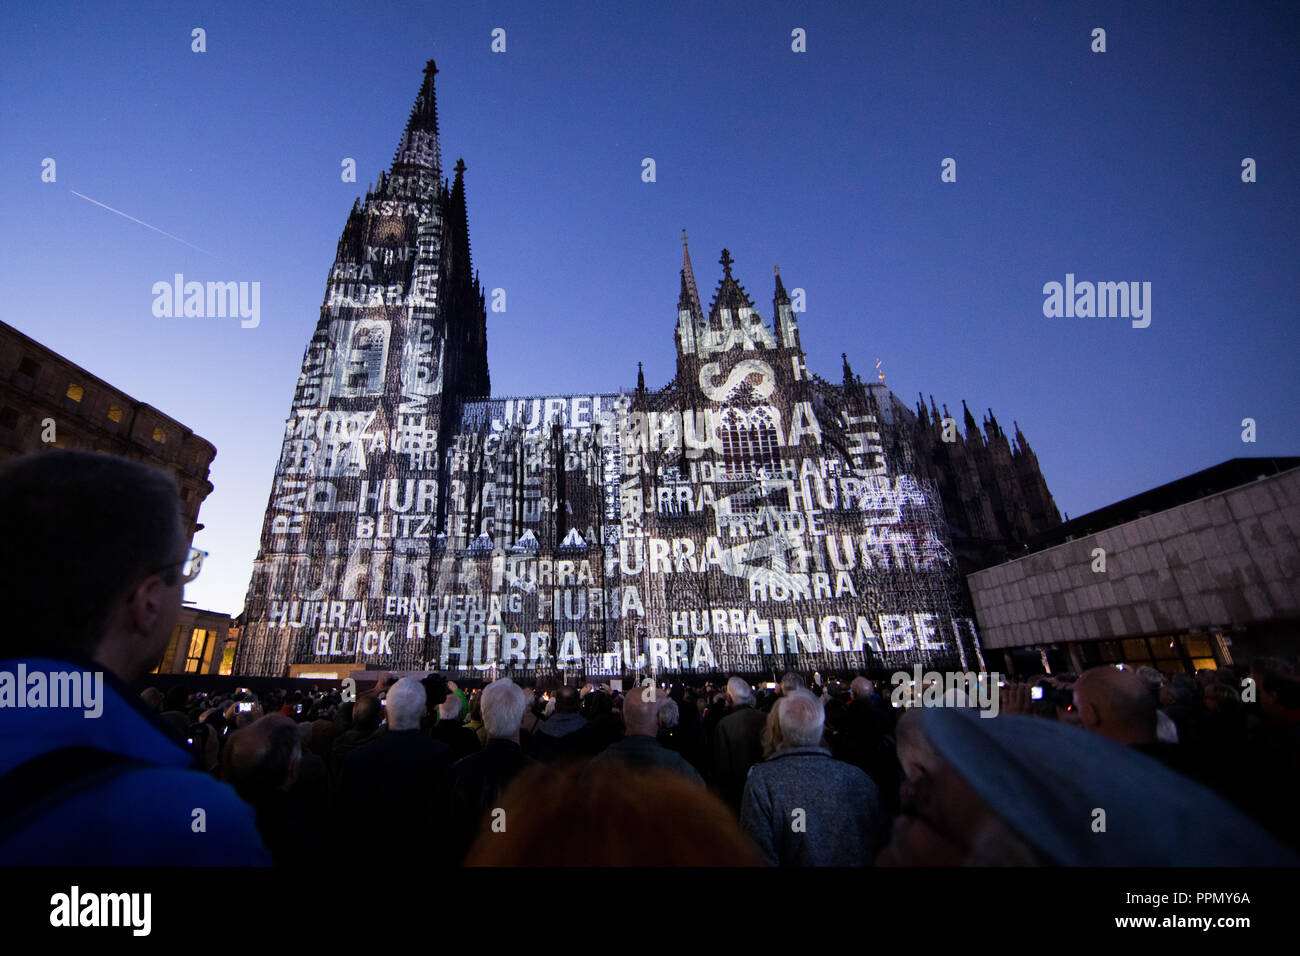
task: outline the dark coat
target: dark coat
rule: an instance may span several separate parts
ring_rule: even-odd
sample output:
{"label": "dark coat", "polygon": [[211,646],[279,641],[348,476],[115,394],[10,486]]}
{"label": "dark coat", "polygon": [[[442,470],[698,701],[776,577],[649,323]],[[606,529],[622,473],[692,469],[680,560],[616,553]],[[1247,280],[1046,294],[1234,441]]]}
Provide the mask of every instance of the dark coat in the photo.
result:
{"label": "dark coat", "polygon": [[336,780],[341,772],[343,764],[348,755],[360,746],[369,742],[386,733],[386,728],[382,726],[375,731],[367,733],[358,728],[354,727],[341,734],[333,740],[328,768],[332,777]]}
{"label": "dark coat", "polygon": [[482,749],[475,732],[454,720],[440,719],[429,733],[431,739],[439,741],[449,747],[457,760],[478,752]]}
{"label": "dark coat", "polygon": [[619,764],[634,770],[659,769],[670,770],[703,787],[704,780],[690,763],[677,753],[664,747],[656,738],[647,735],[636,734],[625,736],[622,740],[608,747],[592,760],[587,772],[599,772],[603,769]]}
{"label": "dark coat", "polygon": [[555,713],[539,724],[529,740],[528,752],[533,758],[545,763],[556,763],[593,754],[598,750],[593,731],[585,718],[575,713]]}
{"label": "dark coat", "polygon": [[442,830],[442,845],[440,851],[443,862],[457,864],[461,863],[477,836],[484,819],[499,803],[499,798],[509,784],[520,772],[535,764],[514,741],[491,737],[483,749],[454,763],[444,778],[440,799]]}
{"label": "dark coat", "polygon": [[762,734],[766,724],[766,716],[747,704],[735,709],[719,722],[714,734],[713,760],[713,781],[724,801],[738,811],[750,767],[763,760]]}
{"label": "dark coat", "polygon": [[418,729],[403,731],[388,731],[351,751],[344,760],[338,784],[335,803],[337,820],[341,825],[352,826],[381,807],[385,824],[392,832],[407,834],[427,833],[436,808],[436,802],[442,779],[454,760],[454,754],[447,745],[424,736]]}
{"label": "dark coat", "polygon": [[831,751],[836,758],[855,765],[871,777],[881,791],[882,804],[887,812],[894,813],[898,808],[899,772],[890,724],[881,714],[874,700],[855,699],[848,704],[847,717],[840,732],[831,740]]}

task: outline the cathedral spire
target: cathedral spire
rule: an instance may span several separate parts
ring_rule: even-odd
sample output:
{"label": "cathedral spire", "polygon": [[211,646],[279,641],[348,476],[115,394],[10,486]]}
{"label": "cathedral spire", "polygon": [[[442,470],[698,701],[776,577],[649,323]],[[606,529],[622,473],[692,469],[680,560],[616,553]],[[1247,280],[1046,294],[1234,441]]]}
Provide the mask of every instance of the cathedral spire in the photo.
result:
{"label": "cathedral spire", "polygon": [[963,400],[964,418],[966,435],[967,439],[981,435],[977,424],[964,399]]}
{"label": "cathedral spire", "polygon": [[774,301],[778,303],[789,303],[789,298],[783,284],[780,273],[779,265],[774,265],[775,279],[775,286]]}
{"label": "cathedral spire", "polygon": [[393,160],[393,171],[400,165],[423,167],[432,170],[436,178],[441,179],[441,166],[434,78],[437,72],[434,60],[430,59],[426,64],[422,86],[416,98]]}
{"label": "cathedral spire", "polygon": [[458,158],[455,168],[455,174],[451,194],[451,213],[454,245],[454,252],[464,267],[467,275],[471,261],[464,174],[467,168],[462,158]]}
{"label": "cathedral spire", "polygon": [[856,380],[847,357],[847,353],[842,353],[843,369],[843,384],[845,388],[852,386]]}
{"label": "cathedral spire", "polygon": [[704,314],[700,300],[687,243],[687,235],[684,228],[682,232],[683,251],[682,290],[679,302],[679,307],[689,307],[693,317],[698,320],[703,320]]}
{"label": "cathedral spire", "polygon": [[715,294],[709,313],[711,318],[721,309],[731,309],[734,315],[740,308],[753,309],[753,304],[743,287],[734,277],[731,270],[734,262],[728,249],[723,248],[719,263],[723,265],[724,275]]}
{"label": "cathedral spire", "polygon": [[1001,435],[1002,431],[991,408],[987,409],[989,414],[988,418],[992,429],[992,433],[994,436]]}

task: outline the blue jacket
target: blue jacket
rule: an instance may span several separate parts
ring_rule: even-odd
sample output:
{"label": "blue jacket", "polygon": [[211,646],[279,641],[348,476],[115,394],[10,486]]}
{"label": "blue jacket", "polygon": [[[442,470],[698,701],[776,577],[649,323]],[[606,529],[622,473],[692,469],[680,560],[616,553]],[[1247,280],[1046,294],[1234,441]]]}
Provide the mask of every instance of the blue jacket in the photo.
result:
{"label": "blue jacket", "polygon": [[38,671],[103,671],[99,717],[89,717],[83,709],[14,707],[11,701],[0,704],[0,778],[35,757],[64,747],[88,747],[119,754],[149,764],[119,773],[31,818],[25,826],[0,843],[0,865],[115,866],[179,865],[183,866],[270,865],[272,861],[256,829],[253,812],[228,785],[192,768],[193,758],[121,682],[94,662],[30,658],[0,660],[0,671],[16,676],[20,662],[29,674]]}

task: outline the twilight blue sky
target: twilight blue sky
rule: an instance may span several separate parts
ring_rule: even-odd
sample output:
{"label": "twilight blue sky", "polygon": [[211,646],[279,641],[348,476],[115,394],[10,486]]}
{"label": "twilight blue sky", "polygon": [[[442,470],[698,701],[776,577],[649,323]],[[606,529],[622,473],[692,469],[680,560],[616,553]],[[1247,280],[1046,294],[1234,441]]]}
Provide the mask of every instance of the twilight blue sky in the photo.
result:
{"label": "twilight blue sky", "polygon": [[[921,389],[960,415],[961,401],[1022,424],[1061,510],[1076,515],[1234,456],[1299,454],[1300,188],[1297,184],[1300,17],[1293,2],[1219,3],[532,3],[25,4],[0,13],[0,318],[111,383],[186,424],[218,447],[197,543],[212,555],[186,598],[232,614],[241,610],[302,351],[315,325],[335,247],[352,202],[390,161],[429,57],[436,58],[443,167],[464,156],[473,257],[485,287],[506,289],[507,312],[488,314],[489,360],[495,395],[609,390],[634,383],[638,359],[653,387],[672,377],[681,228],[687,229],[703,298],[712,298],[724,244],[733,252],[737,276],[770,320],[773,264],[808,297],[800,327],[811,370],[836,381],[842,350],[865,378],[882,358],[889,386],[907,402]],[[155,319],[151,286],[179,272],[192,280],[261,282],[261,327],[242,330],[237,319]],[[1152,282],[1151,327],[1135,330],[1126,319],[1044,318],[1042,286],[1070,272],[1082,280]],[[203,253],[76,197],[73,189],[200,247]],[[356,158],[359,183],[341,182],[342,158]],[[1242,157],[1258,161],[1258,183],[1241,182]],[[191,28],[207,30],[207,53],[191,53]],[[1258,443],[1242,444],[1242,418],[1258,421]],[[492,28],[507,30],[507,53],[490,52]],[[1107,53],[1090,52],[1092,28],[1107,30]],[[944,157],[957,159],[957,183],[939,181]],[[641,158],[656,159],[657,183],[641,182]],[[41,182],[42,158],[57,160],[57,182]],[[807,53],[791,52],[793,28],[807,30]]]}

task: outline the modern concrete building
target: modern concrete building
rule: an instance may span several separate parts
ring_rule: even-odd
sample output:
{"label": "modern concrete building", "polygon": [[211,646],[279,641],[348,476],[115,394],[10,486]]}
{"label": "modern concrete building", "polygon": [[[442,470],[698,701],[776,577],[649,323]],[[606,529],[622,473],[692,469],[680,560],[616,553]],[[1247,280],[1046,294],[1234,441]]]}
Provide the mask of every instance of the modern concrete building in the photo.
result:
{"label": "modern concrete building", "polygon": [[1300,458],[1237,458],[1070,521],[1030,540],[1030,554],[968,576],[987,664],[1014,672],[1080,670],[1106,662],[1150,664],[1170,674],[1249,661],[1255,655],[1293,657],[1300,649]]}

